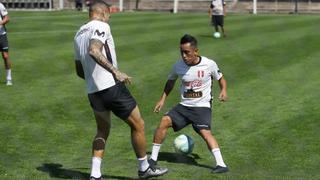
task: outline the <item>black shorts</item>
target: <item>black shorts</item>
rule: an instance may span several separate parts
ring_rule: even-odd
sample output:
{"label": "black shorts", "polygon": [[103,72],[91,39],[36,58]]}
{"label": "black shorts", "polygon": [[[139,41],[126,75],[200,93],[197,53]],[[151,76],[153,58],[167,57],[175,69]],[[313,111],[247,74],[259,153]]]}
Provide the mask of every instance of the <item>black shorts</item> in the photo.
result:
{"label": "black shorts", "polygon": [[9,50],[8,39],[6,34],[2,35],[0,35],[0,51],[4,52],[8,52]]}
{"label": "black shorts", "polygon": [[104,90],[90,94],[88,94],[88,97],[92,108],[96,111],[102,112],[103,111],[112,111],[115,115],[124,120],[126,120],[130,115],[133,110],[136,106],[137,104],[135,100],[127,88],[123,83],[119,83],[117,84]]}
{"label": "black shorts", "polygon": [[192,124],[194,130],[195,130],[198,134],[201,129],[204,129],[211,130],[211,108],[203,107],[189,107],[178,104],[165,115],[169,116],[171,118],[173,126],[173,129],[175,132],[180,130],[190,124]]}
{"label": "black shorts", "polygon": [[213,26],[219,26],[223,27],[224,23],[224,16],[222,15],[212,15],[211,21]]}

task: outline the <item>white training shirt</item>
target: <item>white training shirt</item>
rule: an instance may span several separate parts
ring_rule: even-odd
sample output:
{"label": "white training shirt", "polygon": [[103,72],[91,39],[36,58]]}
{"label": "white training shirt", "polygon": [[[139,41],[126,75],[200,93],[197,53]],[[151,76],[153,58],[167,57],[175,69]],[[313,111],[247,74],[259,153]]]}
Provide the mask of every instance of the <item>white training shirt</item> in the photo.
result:
{"label": "white training shirt", "polygon": [[[203,56],[201,56],[198,64],[190,66],[188,65],[182,60],[177,61],[174,65],[171,72],[168,77],[169,80],[175,80],[179,77],[181,80],[181,85],[180,90],[181,96],[181,100],[180,104],[191,107],[212,107],[210,102],[212,98],[211,89],[212,91],[212,79],[219,80],[223,76],[219,69],[217,65],[214,61]],[[190,93],[187,92],[192,92]]]}
{"label": "white training shirt", "polygon": [[212,15],[223,15],[223,7],[224,9],[223,4],[224,3],[223,0],[212,0],[211,5],[212,11]]}
{"label": "white training shirt", "polygon": [[115,49],[114,41],[111,32],[110,27],[107,23],[97,20],[93,20],[80,27],[74,38],[75,60],[80,60],[83,67],[87,89],[88,94],[100,91],[115,85],[116,81],[111,73],[98,64],[96,62],[89,54],[89,43],[91,39],[95,39],[101,41],[104,45],[103,54],[110,60],[112,60],[112,64],[117,68],[117,63]]}
{"label": "white training shirt", "polygon": [[[8,12],[4,5],[1,3],[0,4],[0,21],[4,20],[3,19],[3,16],[7,16],[8,14]],[[6,31],[4,26],[2,25],[0,25],[0,35],[2,35],[6,34]]]}

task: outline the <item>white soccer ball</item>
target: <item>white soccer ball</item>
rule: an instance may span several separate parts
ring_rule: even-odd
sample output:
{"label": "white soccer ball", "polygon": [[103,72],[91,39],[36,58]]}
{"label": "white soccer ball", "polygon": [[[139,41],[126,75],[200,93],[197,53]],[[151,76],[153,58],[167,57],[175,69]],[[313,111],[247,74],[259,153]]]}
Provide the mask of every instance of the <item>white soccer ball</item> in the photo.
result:
{"label": "white soccer ball", "polygon": [[177,153],[184,154],[186,155],[191,153],[193,151],[194,143],[193,139],[187,135],[183,134],[180,135],[174,139],[174,148]]}
{"label": "white soccer ball", "polygon": [[222,35],[218,32],[214,32],[213,35],[215,38],[220,38],[221,36]]}

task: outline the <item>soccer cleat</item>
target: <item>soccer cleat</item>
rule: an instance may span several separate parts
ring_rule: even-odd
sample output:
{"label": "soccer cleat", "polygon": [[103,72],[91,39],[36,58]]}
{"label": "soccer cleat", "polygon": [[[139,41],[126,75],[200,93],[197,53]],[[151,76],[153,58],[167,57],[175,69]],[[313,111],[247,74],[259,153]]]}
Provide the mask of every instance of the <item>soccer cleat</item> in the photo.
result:
{"label": "soccer cleat", "polygon": [[216,167],[212,169],[212,173],[223,173],[228,171],[229,170],[228,167],[224,167],[217,165]]}
{"label": "soccer cleat", "polygon": [[146,171],[142,172],[143,171],[138,171],[138,175],[140,179],[148,179],[146,178],[161,176],[167,173],[168,171],[168,169],[167,168],[163,168],[153,167],[149,166],[149,167]]}
{"label": "soccer cleat", "polygon": [[103,180],[103,177],[101,176],[98,178],[96,178],[92,176],[91,175],[89,180]]}
{"label": "soccer cleat", "polygon": [[8,86],[14,85],[13,84],[11,80],[7,80],[6,83],[7,87]]}

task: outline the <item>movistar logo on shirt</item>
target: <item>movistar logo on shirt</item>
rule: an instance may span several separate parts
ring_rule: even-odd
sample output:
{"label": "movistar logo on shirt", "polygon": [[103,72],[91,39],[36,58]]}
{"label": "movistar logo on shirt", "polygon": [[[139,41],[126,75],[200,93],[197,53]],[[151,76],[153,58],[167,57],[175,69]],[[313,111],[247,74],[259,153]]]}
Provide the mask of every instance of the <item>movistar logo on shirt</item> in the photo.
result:
{"label": "movistar logo on shirt", "polygon": [[95,35],[97,35],[103,37],[105,36],[105,32],[101,32],[98,30],[95,31]]}

